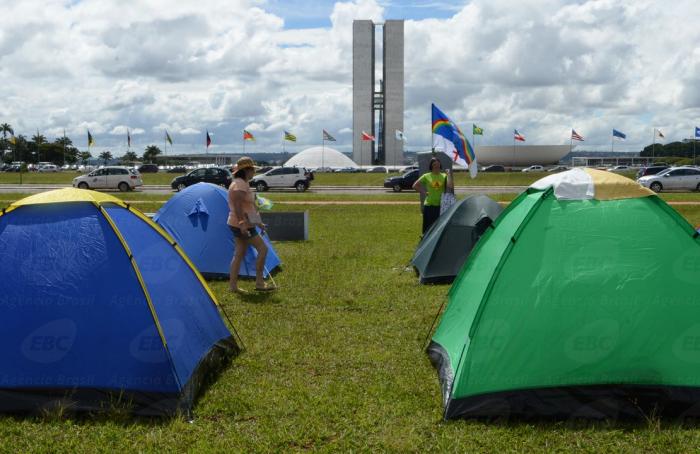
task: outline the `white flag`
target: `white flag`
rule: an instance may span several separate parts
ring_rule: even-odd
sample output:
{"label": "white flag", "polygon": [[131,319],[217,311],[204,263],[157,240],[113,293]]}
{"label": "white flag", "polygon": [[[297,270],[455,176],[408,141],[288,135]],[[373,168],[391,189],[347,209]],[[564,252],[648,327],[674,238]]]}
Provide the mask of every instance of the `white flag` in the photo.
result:
{"label": "white flag", "polygon": [[400,141],[407,142],[407,140],[404,134],[401,130],[395,130],[395,138]]}

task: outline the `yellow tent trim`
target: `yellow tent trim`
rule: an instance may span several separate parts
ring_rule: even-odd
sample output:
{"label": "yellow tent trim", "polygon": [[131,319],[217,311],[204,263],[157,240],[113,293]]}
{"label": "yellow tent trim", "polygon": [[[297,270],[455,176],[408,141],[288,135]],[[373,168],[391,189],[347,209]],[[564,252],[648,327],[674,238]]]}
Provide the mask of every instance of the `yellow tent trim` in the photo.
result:
{"label": "yellow tent trim", "polygon": [[172,237],[163,229],[139,210],[130,206],[126,207],[133,213],[153,228],[170,243],[190,268],[203,286],[205,290],[216,306],[220,306],[220,305],[216,297],[201,274],[185,253]]}
{"label": "yellow tent trim", "polygon": [[594,199],[601,200],[611,200],[633,198],[646,197],[655,195],[655,193],[649,189],[645,188],[638,183],[628,178],[613,172],[599,170],[595,169],[585,168],[584,171],[589,174],[592,180],[594,188]]}
{"label": "yellow tent trim", "polygon": [[55,190],[40,193],[24,198],[15,202],[10,205],[12,209],[20,206],[42,204],[77,202],[91,202],[98,206],[104,203],[112,203],[124,207],[126,206],[125,202],[111,195],[89,190],[73,188],[65,188],[61,189]]}
{"label": "yellow tent trim", "polygon": [[108,222],[124,248],[129,258],[145,297],[163,344],[167,348],[167,342],[156,312],[151,298],[137,264],[132,254],[128,245],[111,218],[104,208],[99,205],[100,204],[94,203]]}

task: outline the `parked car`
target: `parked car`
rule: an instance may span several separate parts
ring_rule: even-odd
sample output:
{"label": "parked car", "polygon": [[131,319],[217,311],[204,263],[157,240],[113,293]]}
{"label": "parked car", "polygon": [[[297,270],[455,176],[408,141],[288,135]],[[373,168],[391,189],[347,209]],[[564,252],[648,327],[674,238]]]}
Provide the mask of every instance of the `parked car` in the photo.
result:
{"label": "parked car", "polygon": [[182,173],[180,174],[187,172],[187,170],[185,166],[174,166],[167,170],[167,173]]}
{"label": "parked car", "polygon": [[123,192],[129,191],[144,184],[140,175],[132,169],[116,166],[108,166],[93,171],[88,174],[77,177],[73,179],[73,187],[84,189],[117,189]]}
{"label": "parked car", "polygon": [[539,165],[532,165],[532,166],[522,169],[522,172],[542,172],[545,170],[543,166]]}
{"label": "parked car", "polygon": [[388,173],[387,168],[382,166],[378,166],[366,170],[366,173]]}
{"label": "parked car", "polygon": [[271,170],[263,174],[257,175],[250,181],[250,185],[256,188],[257,192],[263,192],[273,188],[294,188],[299,192],[305,191],[309,188],[312,178],[312,173],[302,167],[280,167]]}
{"label": "parked car", "polygon": [[643,176],[637,180],[642,186],[649,188],[656,192],[660,192],[664,190],[696,190],[700,191],[700,169],[685,167],[673,167],[662,171],[654,175]]}
{"label": "parked car", "polygon": [[356,173],[364,171],[361,168],[357,167],[343,167],[345,168],[340,168],[335,170],[334,172],[337,173]]}
{"label": "parked car", "polygon": [[555,172],[566,171],[570,169],[566,166],[556,166],[547,170],[547,172]]}
{"label": "parked car", "polygon": [[155,164],[143,164],[138,168],[138,172],[141,173],[156,173],[159,171],[159,167]]}
{"label": "parked car", "polygon": [[501,165],[489,165],[491,166],[484,167],[480,170],[483,172],[505,172],[505,167]]}
{"label": "parked car", "polygon": [[388,178],[384,181],[383,187],[393,189],[394,192],[400,192],[405,189],[411,189],[416,180],[419,178],[419,170],[410,170],[412,171],[407,172],[400,176],[396,176]]}
{"label": "parked car", "polygon": [[665,165],[654,165],[656,166],[641,167],[637,173],[636,178],[640,178],[644,176],[653,175],[660,173],[660,172],[669,168],[669,166]]}
{"label": "parked car", "polygon": [[172,189],[179,191],[184,189],[187,187],[200,182],[205,182],[219,185],[225,188],[229,187],[233,180],[232,174],[228,169],[215,167],[210,167],[206,168],[199,168],[191,171],[185,175],[178,176],[172,180],[171,185]]}
{"label": "parked car", "polygon": [[51,164],[46,164],[39,167],[38,167],[37,171],[41,173],[54,172],[58,172],[59,169],[58,166]]}
{"label": "parked car", "polygon": [[618,165],[608,169],[608,171],[617,173],[618,172],[625,172],[633,169],[630,166],[626,165]]}

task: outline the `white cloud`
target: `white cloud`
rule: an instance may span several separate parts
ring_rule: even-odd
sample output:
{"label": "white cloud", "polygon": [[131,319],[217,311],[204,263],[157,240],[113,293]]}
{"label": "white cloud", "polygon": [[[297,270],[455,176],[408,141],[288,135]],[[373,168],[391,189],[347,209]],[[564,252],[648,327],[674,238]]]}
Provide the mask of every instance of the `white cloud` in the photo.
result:
{"label": "white cloud", "polygon": [[192,135],[201,134],[201,132],[199,129],[193,128],[184,128],[179,131],[178,130],[179,134],[186,135]]}
{"label": "white cloud", "polygon": [[[5,0],[2,15],[14,18],[0,27],[0,78],[3,82],[0,121],[11,123],[17,132],[31,136],[37,129],[53,136],[65,132],[81,144],[87,129],[119,155],[127,125],[141,143],[162,143],[163,129],[178,135],[176,150],[202,150],[203,130],[217,136],[217,147],[224,151],[241,151],[240,131],[245,128],[255,131],[258,149],[278,149],[280,131],[291,130],[298,138],[298,147],[318,144],[321,128],[341,134],[338,149],[349,152],[352,121],[352,19],[384,20],[385,10],[378,0],[337,1],[329,15],[329,27],[304,30],[284,28],[284,19],[265,10],[266,2],[245,0],[147,1],[131,3],[128,9],[118,0],[85,0],[77,3],[39,0]],[[584,146],[608,149],[612,127],[625,131],[630,139],[618,149],[638,150],[650,141],[653,126],[663,127],[669,141],[686,137],[700,118],[700,30],[692,26],[700,17],[695,0],[679,0],[669,4],[651,0],[524,0],[516,4],[509,0],[472,0],[447,19],[408,20],[405,27],[406,93],[405,134],[411,138],[411,149],[429,144],[430,102],[435,102],[466,129],[475,122],[487,131],[480,144],[511,143],[513,127],[527,135],[529,143],[567,143],[571,127],[588,138]]]}

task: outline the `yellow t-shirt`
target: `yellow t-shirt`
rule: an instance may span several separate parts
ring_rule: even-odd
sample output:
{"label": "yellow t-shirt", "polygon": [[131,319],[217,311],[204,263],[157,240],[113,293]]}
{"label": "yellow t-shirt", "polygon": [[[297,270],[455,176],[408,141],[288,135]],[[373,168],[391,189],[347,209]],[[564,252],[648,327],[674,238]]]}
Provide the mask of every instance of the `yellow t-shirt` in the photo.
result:
{"label": "yellow t-shirt", "polygon": [[419,180],[427,189],[427,194],[424,203],[425,206],[440,206],[441,200],[441,195],[445,192],[447,175],[444,173],[440,173],[436,175],[431,172],[429,172],[422,175]]}

